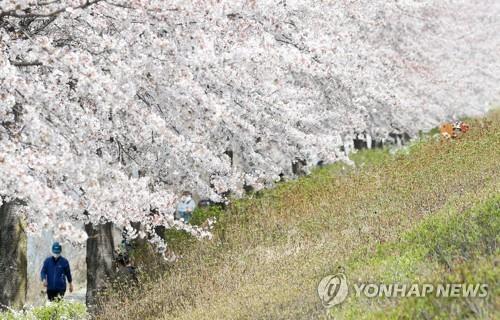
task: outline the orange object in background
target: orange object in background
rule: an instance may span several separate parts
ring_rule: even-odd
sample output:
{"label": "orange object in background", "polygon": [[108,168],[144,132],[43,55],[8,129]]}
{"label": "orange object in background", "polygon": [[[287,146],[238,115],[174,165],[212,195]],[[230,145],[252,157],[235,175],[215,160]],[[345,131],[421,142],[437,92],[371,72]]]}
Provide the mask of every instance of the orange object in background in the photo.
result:
{"label": "orange object in background", "polygon": [[439,130],[442,136],[443,137],[447,139],[453,138],[457,138],[462,134],[468,132],[470,129],[470,125],[464,122],[458,121],[457,121],[453,123],[446,123],[442,124],[439,128]]}
{"label": "orange object in background", "polygon": [[444,138],[450,138],[454,135],[454,131],[453,126],[451,123],[445,123],[441,125],[439,129],[441,134]]}
{"label": "orange object in background", "polygon": [[470,125],[466,123],[462,122],[460,128],[461,128],[461,132],[464,133],[468,132],[470,129]]}

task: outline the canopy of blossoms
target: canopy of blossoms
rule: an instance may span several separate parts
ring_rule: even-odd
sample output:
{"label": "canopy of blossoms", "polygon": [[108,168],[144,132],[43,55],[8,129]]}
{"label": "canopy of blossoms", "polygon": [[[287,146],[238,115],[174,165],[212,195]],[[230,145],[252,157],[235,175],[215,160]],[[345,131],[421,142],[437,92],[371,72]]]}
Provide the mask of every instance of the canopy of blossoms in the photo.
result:
{"label": "canopy of blossoms", "polygon": [[75,221],[97,223],[110,220],[122,228],[140,220],[149,232],[156,225],[183,228],[200,237],[209,236],[207,231],[174,221],[173,212],[179,191],[187,189],[215,201],[222,201],[228,193],[241,195],[246,185],[258,189],[271,185],[282,177],[292,177],[292,163],[296,158],[305,160],[308,168],[320,162],[332,162],[346,157],[339,148],[360,132],[368,132],[372,138],[383,138],[396,129],[413,135],[420,129],[430,128],[445,118],[483,113],[499,97],[500,59],[500,1],[490,0],[469,1],[365,0],[356,1],[238,0],[201,1],[139,0],[2,0],[0,4],[0,199],[22,201],[30,232],[52,227],[59,237],[78,242],[86,240],[84,232],[73,227]]}

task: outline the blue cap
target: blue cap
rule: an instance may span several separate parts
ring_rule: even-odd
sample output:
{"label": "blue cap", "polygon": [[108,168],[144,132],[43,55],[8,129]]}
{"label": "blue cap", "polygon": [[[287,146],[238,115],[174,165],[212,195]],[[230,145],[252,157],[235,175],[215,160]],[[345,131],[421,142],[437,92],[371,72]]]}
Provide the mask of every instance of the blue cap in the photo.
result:
{"label": "blue cap", "polygon": [[60,242],[54,242],[52,246],[52,252],[55,254],[60,254],[62,250],[62,248],[60,244],[58,243]]}

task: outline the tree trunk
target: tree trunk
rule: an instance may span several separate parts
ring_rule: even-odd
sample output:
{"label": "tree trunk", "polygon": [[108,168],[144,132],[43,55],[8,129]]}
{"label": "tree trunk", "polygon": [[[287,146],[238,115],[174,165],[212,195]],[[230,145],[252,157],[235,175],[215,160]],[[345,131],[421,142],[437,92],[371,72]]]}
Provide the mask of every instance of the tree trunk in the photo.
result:
{"label": "tree trunk", "polygon": [[19,205],[10,201],[9,203],[3,203],[0,207],[0,305],[0,310],[2,305],[20,309],[26,301],[27,287],[27,239],[21,218],[16,215],[16,211]]}
{"label": "tree trunk", "polygon": [[87,264],[87,287],[86,302],[90,312],[98,311],[99,308],[98,293],[106,288],[109,279],[111,279],[114,273],[113,267],[114,255],[114,247],[113,234],[112,230],[113,226],[111,222],[108,223],[95,226],[95,225],[88,224],[84,227],[88,235],[86,260]]}

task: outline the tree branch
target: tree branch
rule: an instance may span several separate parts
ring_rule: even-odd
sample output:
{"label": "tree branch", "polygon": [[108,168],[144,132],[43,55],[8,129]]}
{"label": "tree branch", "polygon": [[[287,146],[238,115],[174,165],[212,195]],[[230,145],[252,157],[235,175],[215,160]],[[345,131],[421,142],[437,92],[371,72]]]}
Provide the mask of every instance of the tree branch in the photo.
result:
{"label": "tree branch", "polygon": [[9,62],[14,66],[20,67],[37,66],[43,66],[43,63],[37,60],[33,61],[14,61],[10,60]]}
{"label": "tree branch", "polygon": [[[7,16],[17,18],[31,18],[29,17],[40,18],[53,17],[58,15],[65,11],[66,11],[67,7],[63,7],[65,8],[58,9],[48,13],[36,13],[26,12],[22,14],[19,14],[18,11],[13,10],[0,12],[0,18]],[[83,4],[79,6],[73,7],[71,8],[75,9],[84,9],[99,2],[104,1],[102,0],[88,0]]]}
{"label": "tree branch", "polygon": [[38,28],[30,33],[31,36],[35,35],[44,29],[54,21],[55,21],[57,17],[55,16],[52,17],[43,23],[43,25]]}

